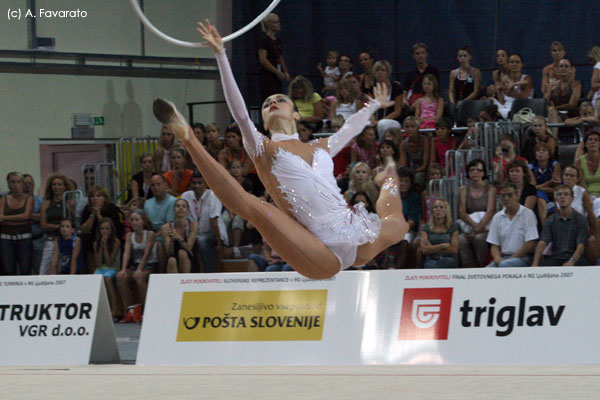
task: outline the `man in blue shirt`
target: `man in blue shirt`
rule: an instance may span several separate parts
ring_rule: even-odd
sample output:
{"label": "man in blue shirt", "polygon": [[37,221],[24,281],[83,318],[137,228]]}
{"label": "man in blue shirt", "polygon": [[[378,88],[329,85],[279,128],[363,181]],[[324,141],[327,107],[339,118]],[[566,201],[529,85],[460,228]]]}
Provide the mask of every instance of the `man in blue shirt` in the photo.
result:
{"label": "man in blue shirt", "polygon": [[151,177],[150,188],[154,196],[150,199],[146,200],[144,204],[144,210],[152,225],[153,232],[156,232],[157,248],[157,256],[159,263],[159,271],[164,273],[166,260],[164,246],[162,242],[162,236],[160,233],[161,227],[168,222],[174,220],[174,206],[177,199],[166,192],[167,188],[165,178],[158,174]]}

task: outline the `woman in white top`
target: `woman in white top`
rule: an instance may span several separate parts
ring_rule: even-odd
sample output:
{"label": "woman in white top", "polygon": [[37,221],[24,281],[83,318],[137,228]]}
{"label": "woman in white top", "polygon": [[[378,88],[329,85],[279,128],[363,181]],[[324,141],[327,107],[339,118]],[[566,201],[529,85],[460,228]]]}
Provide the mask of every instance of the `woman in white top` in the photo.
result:
{"label": "woman in white top", "polygon": [[376,99],[349,119],[335,135],[307,143],[299,142],[295,122],[299,117],[289,97],[279,93],[268,97],[262,105],[262,114],[265,126],[272,134],[271,140],[259,133],[250,119],[228,62],[220,35],[207,19],[206,25],[199,23],[199,31],[216,55],[227,103],[243,134],[244,145],[255,165],[260,178],[277,207],[247,193],[231,175],[210,157],[201,144],[196,140],[184,118],[169,104],[162,100],[155,101],[154,110],[157,118],[170,126],[182,140],[208,184],[226,207],[252,222],[272,248],[297,271],[310,278],[323,279],[333,276],[342,268],[365,264],[386,248],[400,241],[409,229],[403,215],[394,162],[389,164],[380,176],[381,194],[376,204],[377,214],[368,213],[363,206],[349,207],[334,179],[332,158],[368,124],[370,116],[380,107],[389,107],[394,103],[386,102],[387,90],[380,84],[376,90]]}
{"label": "woman in white top", "polygon": [[600,46],[594,46],[588,54],[588,58],[595,63],[591,79],[591,85],[590,92],[591,100],[596,116],[600,115]]}

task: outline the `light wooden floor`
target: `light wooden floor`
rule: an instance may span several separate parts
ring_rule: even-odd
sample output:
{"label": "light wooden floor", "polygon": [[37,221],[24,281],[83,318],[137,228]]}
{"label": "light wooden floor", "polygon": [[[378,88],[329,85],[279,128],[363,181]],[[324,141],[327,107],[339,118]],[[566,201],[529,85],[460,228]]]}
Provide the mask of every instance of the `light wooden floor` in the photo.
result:
{"label": "light wooden floor", "polygon": [[80,367],[0,367],[0,399],[62,399],[81,398],[85,400],[96,399],[360,399],[462,399],[600,399],[600,366],[569,366],[559,367],[537,366],[526,367],[478,366],[390,366],[343,367],[148,367],[129,365],[97,365]]}

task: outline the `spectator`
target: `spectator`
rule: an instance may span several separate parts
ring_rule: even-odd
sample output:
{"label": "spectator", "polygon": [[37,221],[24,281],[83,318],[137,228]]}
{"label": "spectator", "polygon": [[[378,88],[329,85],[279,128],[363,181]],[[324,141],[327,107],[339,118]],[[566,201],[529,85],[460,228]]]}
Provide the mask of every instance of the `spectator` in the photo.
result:
{"label": "spectator", "polygon": [[50,274],[68,274],[72,275],[85,273],[85,264],[84,264],[81,240],[75,233],[75,228],[72,220],[65,218],[60,222],[59,235],[55,238],[54,249],[51,263]]}
{"label": "spectator", "polygon": [[242,145],[242,138],[240,130],[236,125],[231,125],[226,128],[224,146],[218,156],[218,162],[226,168],[235,159],[239,159],[242,164],[242,175],[247,176],[254,168],[251,160]]}
{"label": "spectator", "polygon": [[[378,122],[378,138],[382,139],[385,130],[392,127],[401,128],[400,122],[402,115],[402,109],[404,102],[404,90],[402,86],[399,82],[390,80],[392,72],[392,66],[387,60],[380,60],[375,63],[373,67],[373,73],[375,80],[375,84],[381,83],[387,87],[389,95],[389,99],[394,101],[393,105],[386,108],[380,108],[374,115]],[[367,94],[374,98],[372,91]]]}
{"label": "spectator", "polygon": [[170,195],[166,191],[166,183],[162,175],[156,174],[151,179],[151,189],[155,195],[144,203],[144,211],[152,226],[152,230],[157,234],[155,238],[157,242],[157,256],[159,263],[159,272],[164,272],[166,259],[161,235],[159,233],[163,225],[169,221],[173,221],[174,217],[173,212],[176,198]]}
{"label": "spectator", "polygon": [[206,142],[206,149],[213,158],[217,160],[220,153],[224,146],[223,140],[220,137],[220,131],[218,125],[215,123],[211,123],[206,126],[206,136],[205,134]]}
{"label": "spectator", "polygon": [[510,88],[507,94],[512,97],[520,99],[533,98],[534,94],[534,85],[533,80],[530,75],[523,74],[522,70],[523,68],[523,60],[520,54],[512,53],[509,58],[509,78],[512,80],[513,84]]}
{"label": "spectator", "polygon": [[496,63],[499,69],[492,71],[493,85],[488,86],[487,93],[488,97],[494,97],[496,93],[497,88],[501,86],[501,79],[503,75],[509,75],[508,56],[508,52],[503,49],[498,49],[496,52]]}
{"label": "spectator", "polygon": [[478,147],[477,133],[478,129],[476,126],[477,121],[474,117],[470,117],[466,119],[467,131],[464,136],[460,144],[457,148],[457,150],[463,149],[468,150],[473,148]]}
{"label": "spectator", "polygon": [[[399,150],[404,139],[402,129],[400,128],[388,128],[384,133],[383,140],[387,140],[392,141],[398,150]],[[399,157],[399,152],[398,155]]]}
{"label": "spectator", "polygon": [[378,173],[383,171],[387,158],[392,158],[397,164],[399,157],[398,150],[396,146],[393,141],[385,140],[379,144],[376,159],[376,167],[372,171],[372,176],[376,176]]}
{"label": "spectator", "polygon": [[33,196],[34,204],[31,219],[32,238],[33,246],[32,273],[35,275],[39,274],[39,270],[45,241],[44,236],[44,232],[40,225],[41,207],[43,202],[43,198],[34,194],[35,192],[35,183],[33,177],[28,174],[23,174],[23,190],[25,194]]}
{"label": "spectator", "polygon": [[421,195],[421,199],[422,211],[421,221],[423,224],[430,220],[431,216],[430,212],[433,202],[435,198],[431,192],[430,194],[430,188],[429,183],[433,180],[442,179],[445,173],[445,169],[441,165],[437,163],[433,163],[429,165],[427,172],[427,179],[425,187]]}
{"label": "spectator", "polygon": [[358,76],[360,83],[360,87],[363,93],[371,93],[373,87],[375,83],[375,79],[373,73],[373,68],[374,60],[369,52],[363,52],[359,54],[359,63],[364,72]]}
{"label": "spectator", "polygon": [[197,139],[201,144],[206,145],[206,127],[204,124],[200,123],[193,123],[191,127]]}
{"label": "spectator", "polygon": [[258,45],[258,56],[261,67],[259,79],[259,83],[261,102],[269,96],[275,94],[284,92],[281,81],[289,81],[290,77],[286,65],[282,56],[281,41],[277,36],[281,29],[279,17],[273,13],[269,13],[261,22],[261,27],[265,35],[260,38]]}
{"label": "spectator", "polygon": [[401,167],[398,169],[399,183],[399,189],[402,200],[403,213],[409,225],[409,230],[402,240],[395,246],[397,250],[396,267],[400,269],[409,268],[411,257],[411,252],[410,247],[415,237],[415,233],[418,227],[421,211],[421,204],[419,194],[413,190],[414,180],[414,176],[412,172],[406,168]]}
{"label": "spectator", "polygon": [[88,193],[90,203],[84,209],[82,213],[82,224],[80,228],[82,233],[84,256],[86,260],[86,265],[89,272],[92,272],[99,265],[93,265],[96,259],[93,247],[93,243],[99,234],[100,226],[100,221],[107,218],[111,220],[116,231],[116,238],[122,238],[124,230],[124,219],[123,214],[117,205],[113,203],[106,189],[97,185],[90,189]]}
{"label": "spectator", "polygon": [[[126,235],[121,269],[117,274],[116,278],[118,291],[123,302],[125,309],[139,305],[143,308],[145,302],[149,277],[151,273],[158,272],[158,261],[155,243],[155,234],[151,229],[150,221],[146,217],[144,211],[140,209],[134,209],[129,216],[129,221],[133,231]],[[135,289],[135,294],[131,291],[133,286]],[[127,318],[129,318],[129,312]]]}
{"label": "spectator", "polygon": [[425,184],[425,176],[430,160],[430,140],[426,135],[422,135],[419,129],[420,121],[417,117],[409,116],[404,121],[404,127],[406,135],[406,140],[401,144],[400,151],[400,166],[409,168],[415,175],[415,182],[419,185]]}
{"label": "spectator", "polygon": [[299,140],[304,143],[307,143],[313,140],[314,140],[314,138],[313,134],[316,130],[316,128],[315,124],[305,121],[299,121],[297,124],[298,132],[299,136]]}
{"label": "spectator", "polygon": [[537,214],[538,219],[541,228],[547,216],[547,206],[545,201],[537,198],[537,191],[534,185],[530,184],[530,179],[531,173],[526,162],[521,160],[513,160],[507,165],[508,175],[508,182],[514,183],[517,188],[518,200],[520,204],[530,209]]}
{"label": "spectator", "polygon": [[538,143],[542,143],[546,144],[549,152],[552,159],[558,159],[558,141],[552,134],[547,125],[546,120],[543,116],[535,116],[532,122],[531,129],[535,137],[528,137],[524,147],[524,156],[529,160],[535,160],[535,145]]}
{"label": "spectator", "polygon": [[514,183],[503,183],[500,188],[500,198],[504,208],[493,216],[486,242],[492,245],[490,249],[493,260],[487,267],[523,267],[531,265],[531,254],[535,247],[535,242],[538,238],[536,218],[533,212],[519,203],[518,198],[518,189]]}
{"label": "spectator", "polygon": [[435,124],[435,132],[436,136],[433,140],[431,148],[430,162],[437,162],[445,168],[446,166],[446,152],[450,150],[455,150],[457,146],[456,140],[451,134],[452,125],[449,119],[442,117]]}
{"label": "spectator", "polygon": [[479,122],[494,122],[501,118],[501,116],[498,110],[498,105],[496,104],[490,104],[480,111],[479,116],[478,115]]}
{"label": "spectator", "polygon": [[349,202],[353,195],[358,192],[365,192],[368,194],[370,202],[375,203],[378,197],[378,191],[372,178],[371,174],[371,170],[366,162],[359,162],[353,165],[350,175],[350,180],[348,185],[348,189],[344,194],[346,201]]}
{"label": "spectator", "polygon": [[516,144],[512,135],[508,134],[502,134],[500,137],[500,142],[496,149],[496,157],[493,158],[492,163],[493,171],[497,181],[500,183],[504,182],[507,176],[507,164],[516,159],[521,160],[527,163],[528,161],[524,158],[516,154]]}
{"label": "spectator", "polygon": [[550,158],[550,154],[546,143],[537,143],[535,146],[535,160],[528,165],[531,173],[531,183],[536,187],[538,200],[543,199],[547,204],[550,213],[553,212],[553,203],[550,204],[554,191],[554,187],[561,182],[561,167],[559,162]]}
{"label": "spectator", "polygon": [[[72,183],[67,177],[61,174],[52,174],[47,180],[44,195],[44,200],[41,207],[40,214],[40,224],[45,234],[45,243],[40,264],[40,275],[47,275],[50,270],[51,261],[54,248],[54,239],[59,235],[60,223],[63,217],[63,192],[72,190]],[[66,205],[71,207],[71,204]]]}
{"label": "spectator", "polygon": [[407,74],[405,79],[404,88],[408,91],[406,95],[406,101],[412,106],[417,100],[425,95],[425,93],[422,85],[424,77],[428,74],[434,75],[436,79],[439,83],[439,71],[431,65],[429,65],[427,60],[428,56],[428,48],[423,42],[417,42],[412,47],[413,58],[416,65],[415,69],[411,71]]}
{"label": "spectator", "polygon": [[420,252],[425,255],[424,268],[458,268],[457,256],[459,245],[459,234],[457,224],[453,222],[450,208],[447,202],[441,199],[436,199],[433,204],[431,218],[428,223],[421,227],[420,234],[421,238],[420,245]]}
{"label": "spectator", "polygon": [[[591,103],[587,101],[583,101],[579,107],[579,116],[565,120],[564,122],[566,126],[579,126],[585,123],[596,124],[600,123],[600,119],[594,115],[594,111]],[[580,133],[579,143],[573,160],[577,161],[584,153],[584,143],[585,139],[590,132],[597,131],[593,126],[584,126],[579,129]]]}
{"label": "spectator", "polygon": [[343,54],[339,56],[339,65],[338,65],[340,72],[341,80],[345,79],[354,73],[352,71],[353,66],[353,62],[350,56]]}
{"label": "spectator", "polygon": [[331,105],[327,106],[328,110],[328,119],[332,121],[335,115],[341,115],[346,120],[359,109],[361,108],[361,104],[358,101],[350,80],[346,79],[342,79],[338,84],[338,88],[336,94],[336,101]]}
{"label": "spectator", "polygon": [[360,135],[356,138],[356,142],[351,146],[351,162],[355,163],[360,161],[365,162],[371,170],[376,167],[376,161],[377,151],[379,144],[375,130],[375,127],[371,126],[366,126]]}
{"label": "spectator", "polygon": [[600,46],[595,46],[588,52],[588,58],[594,63],[593,70],[590,85],[590,93],[588,97],[591,101],[596,117],[600,117]]}
{"label": "spectator", "polygon": [[[346,171],[351,159],[351,148],[355,141],[351,140],[333,159],[334,165],[334,176],[338,179],[347,178]],[[339,115],[335,115],[331,120],[331,128],[333,133],[338,132],[345,122],[344,116]]]}
{"label": "spectator", "polygon": [[262,254],[250,254],[248,263],[249,265],[249,271],[264,271],[268,272],[283,271],[294,271],[292,267],[288,264],[269,246],[267,242],[263,240],[262,249]]}
{"label": "spectator", "polygon": [[[198,171],[192,176],[191,190],[186,192],[182,195],[182,199],[186,200],[190,206],[189,220],[197,223],[198,228],[196,238],[196,243],[202,266],[201,271],[207,273],[216,271],[216,258],[221,255],[223,247],[228,245],[228,238],[225,224],[221,216],[222,204],[214,194],[207,186],[205,180]],[[234,160],[231,165],[230,172],[240,169],[239,160]],[[241,176],[236,172],[238,181]],[[239,246],[240,233],[237,244]]]}
{"label": "spectator", "polygon": [[159,145],[155,150],[153,155],[154,165],[154,171],[160,173],[164,173],[171,169],[171,150],[177,147],[178,141],[173,134],[167,127],[163,125],[161,131]]}
{"label": "spectator", "polygon": [[371,201],[367,193],[365,192],[356,192],[352,197],[349,203],[350,205],[354,206],[358,204],[359,203],[363,203],[364,206],[366,210],[370,213],[374,213],[376,212],[375,207]]}
{"label": "spectator", "polygon": [[175,197],[179,197],[183,192],[187,191],[190,183],[193,170],[187,169],[185,168],[186,152],[184,148],[176,148],[171,151],[171,169],[163,174],[163,176],[167,185],[167,192]]}
{"label": "spectator", "polygon": [[30,221],[33,210],[34,202],[33,197],[23,192],[23,176],[17,172],[10,172],[6,178],[10,193],[0,199],[0,247],[2,255],[2,263],[4,267],[4,275],[30,275],[32,270],[33,252],[32,230]]}
{"label": "spectator", "polygon": [[358,75],[354,74],[348,74],[346,78],[352,84],[353,92],[357,101],[360,106],[356,109],[362,108],[363,104],[367,103],[368,99],[366,93],[362,91],[361,86],[361,82]]}
{"label": "spectator", "polygon": [[554,41],[551,45],[551,55],[553,62],[543,68],[542,73],[542,92],[546,92],[550,83],[550,81],[557,78],[557,71],[560,60],[561,60],[566,56],[566,52],[562,43],[558,41]]}
{"label": "spectator", "polygon": [[577,116],[578,112],[577,110],[578,102],[581,97],[582,89],[581,83],[574,79],[574,70],[569,59],[563,58],[559,62],[553,77],[549,81],[543,94],[547,101],[548,111],[548,116],[551,123],[558,123],[562,122],[568,118]]}
{"label": "spectator", "polygon": [[[500,78],[500,82],[495,88],[495,97],[492,97],[492,100],[497,109],[497,113],[504,119],[508,119],[510,113],[515,99],[511,94],[512,88],[514,87],[515,83],[507,73]],[[481,112],[480,115],[481,118]]]}
{"label": "spectator", "polygon": [[468,163],[466,167],[468,182],[466,186],[459,187],[459,215],[462,222],[461,227],[463,232],[459,237],[460,256],[462,267],[466,268],[483,267],[486,263],[488,255],[488,246],[486,241],[488,228],[487,227],[495,212],[496,196],[496,188],[487,182],[486,166],[482,160],[476,159]]}
{"label": "spectator", "polygon": [[439,86],[438,81],[433,74],[427,74],[423,79],[422,85],[423,87],[424,95],[413,104],[415,110],[415,114],[421,122],[420,129],[430,129],[435,127],[435,123],[441,118],[444,108],[444,100],[439,94]]}
{"label": "spectator", "polygon": [[93,250],[95,258],[95,264],[97,267],[93,273],[103,276],[113,318],[114,322],[119,322],[122,318],[124,314],[123,305],[115,286],[115,279],[121,264],[121,244],[117,237],[117,233],[112,219],[108,218],[103,218],[99,220],[99,233],[96,240],[93,243]]}
{"label": "spectator", "polygon": [[292,80],[289,86],[289,98],[292,100],[296,107],[300,116],[300,120],[321,124],[325,116],[324,109],[321,96],[315,92],[313,86],[308,79],[301,75],[299,75]]}
{"label": "spectator", "polygon": [[327,54],[326,65],[325,69],[320,62],[317,67],[323,79],[323,88],[322,93],[324,97],[330,96],[335,94],[337,87],[338,82],[341,78],[340,70],[338,66],[339,62],[339,52],[334,50],[330,50]]}
{"label": "spectator", "polygon": [[130,191],[129,200],[138,197],[144,199],[150,199],[153,195],[150,186],[151,177],[155,174],[152,169],[154,165],[152,155],[149,153],[145,153],[140,158],[140,163],[142,170],[132,176],[130,184]]}
{"label": "spectator", "polygon": [[581,169],[583,173],[583,181],[587,187],[588,191],[592,195],[594,200],[600,196],[600,134],[592,130],[585,139],[584,144],[587,152],[575,161],[575,166]]}
{"label": "spectator", "polygon": [[471,66],[470,63],[472,57],[468,46],[462,46],[457,53],[457,59],[460,67],[450,72],[448,97],[451,104],[456,104],[457,109],[459,107],[461,102],[467,100],[473,100],[479,97],[481,82],[481,74],[480,70]]}
{"label": "spectator", "polygon": [[167,258],[167,273],[190,273],[193,256],[193,248],[196,240],[198,229],[198,222],[189,220],[190,208],[188,203],[185,199],[180,199],[175,201],[174,212],[174,220],[166,223],[162,228],[163,241]]}
{"label": "spectator", "polygon": [[[585,257],[583,257],[589,234],[587,222],[585,218],[572,208],[571,204],[573,200],[573,191],[568,185],[561,185],[556,188],[555,197],[558,208],[558,212],[555,213],[546,220],[541,236],[536,248],[535,255],[532,266],[563,266],[586,265]],[[549,243],[552,243],[551,252],[549,256],[542,260],[542,254]]]}

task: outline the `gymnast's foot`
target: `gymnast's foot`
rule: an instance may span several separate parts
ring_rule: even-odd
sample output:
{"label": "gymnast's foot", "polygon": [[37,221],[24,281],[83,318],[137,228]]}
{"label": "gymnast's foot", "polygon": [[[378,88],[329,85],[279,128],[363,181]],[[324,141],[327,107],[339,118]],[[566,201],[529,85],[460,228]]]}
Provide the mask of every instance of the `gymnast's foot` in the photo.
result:
{"label": "gymnast's foot", "polygon": [[392,157],[387,157],[382,171],[377,174],[374,179],[374,183],[378,186],[381,187],[386,177],[391,177],[396,179],[398,178],[397,171],[396,163]]}
{"label": "gymnast's foot", "polygon": [[191,128],[184,117],[179,112],[171,101],[158,98],[153,102],[153,111],[156,118],[171,130],[176,137],[183,141],[189,140]]}

